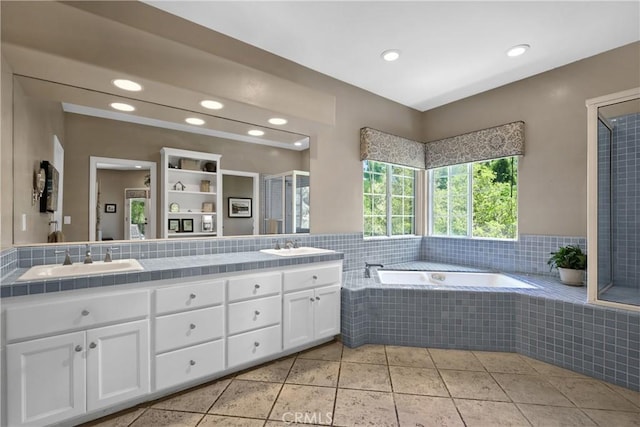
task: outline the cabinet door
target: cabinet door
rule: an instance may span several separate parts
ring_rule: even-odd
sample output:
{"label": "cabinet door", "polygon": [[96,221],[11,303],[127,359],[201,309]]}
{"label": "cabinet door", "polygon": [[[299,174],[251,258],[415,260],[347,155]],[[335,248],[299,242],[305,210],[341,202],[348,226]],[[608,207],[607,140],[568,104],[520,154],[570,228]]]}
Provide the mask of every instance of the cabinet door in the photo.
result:
{"label": "cabinet door", "polygon": [[284,318],[283,325],[284,330],[283,339],[284,339],[283,346],[285,350],[291,348],[301,345],[314,339],[314,328],[313,324],[314,318],[313,310],[315,305],[314,290],[303,291],[285,294],[283,301]]}
{"label": "cabinet door", "polygon": [[94,329],[87,331],[87,407],[89,411],[108,406],[149,392],[149,359],[148,320],[144,320]]}
{"label": "cabinet door", "polygon": [[315,339],[323,338],[336,335],[340,333],[340,313],[341,291],[340,284],[326,287],[315,289],[314,332]]}
{"label": "cabinet door", "polygon": [[85,413],[85,389],[84,332],[72,333],[7,345],[6,349],[7,359],[7,382],[8,426],[38,426],[50,424]]}

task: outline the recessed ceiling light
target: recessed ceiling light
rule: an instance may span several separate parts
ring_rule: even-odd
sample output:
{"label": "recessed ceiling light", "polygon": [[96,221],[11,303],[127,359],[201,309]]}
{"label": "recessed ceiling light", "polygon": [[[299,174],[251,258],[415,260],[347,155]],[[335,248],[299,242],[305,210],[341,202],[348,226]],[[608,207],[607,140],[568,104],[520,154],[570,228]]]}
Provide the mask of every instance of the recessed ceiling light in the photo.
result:
{"label": "recessed ceiling light", "polygon": [[253,129],[248,131],[248,134],[252,136],[262,136],[264,135],[264,131],[255,129]]}
{"label": "recessed ceiling light", "polygon": [[295,142],[294,145],[297,146],[302,146],[302,143],[300,142]]}
{"label": "recessed ceiling light", "polygon": [[204,100],[199,103],[203,106],[208,109],[218,110],[223,108],[224,106],[223,104],[217,101],[211,100]]}
{"label": "recessed ceiling light", "polygon": [[395,49],[389,49],[391,50],[386,50],[382,52],[381,56],[384,60],[389,62],[396,61],[400,56],[400,51]]}
{"label": "recessed ceiling light", "polygon": [[267,121],[270,123],[274,125],[283,125],[287,123],[288,122],[286,119],[282,118],[271,118]]}
{"label": "recessed ceiling light", "polygon": [[185,121],[186,122],[189,124],[194,125],[202,125],[206,122],[203,119],[192,117],[188,118],[186,118]]}
{"label": "recessed ceiling light", "polygon": [[142,90],[142,86],[138,83],[131,80],[125,79],[116,79],[112,81],[112,84],[119,88],[124,90],[137,92]]}
{"label": "recessed ceiling light", "polygon": [[520,56],[526,52],[530,47],[530,45],[526,44],[522,44],[511,47],[507,52],[507,56],[511,57],[515,57]]}
{"label": "recessed ceiling light", "polygon": [[131,105],[123,103],[118,102],[114,102],[109,105],[113,108],[120,111],[130,112],[136,110],[134,109],[136,108]]}

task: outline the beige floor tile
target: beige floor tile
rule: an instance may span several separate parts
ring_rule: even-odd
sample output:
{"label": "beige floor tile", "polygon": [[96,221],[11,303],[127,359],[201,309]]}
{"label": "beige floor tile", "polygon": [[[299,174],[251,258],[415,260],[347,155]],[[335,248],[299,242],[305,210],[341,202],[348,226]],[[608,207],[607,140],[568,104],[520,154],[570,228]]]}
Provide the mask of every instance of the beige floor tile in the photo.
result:
{"label": "beige floor tile", "polygon": [[457,411],[452,399],[448,398],[402,394],[395,393],[394,395],[400,427],[410,426],[435,427],[463,427],[464,425]]}
{"label": "beige floor tile", "polygon": [[439,371],[452,397],[460,398],[486,400],[499,401],[509,401],[509,399],[489,373],[485,372],[444,370]]}
{"label": "beige floor tile", "polygon": [[343,427],[371,426],[382,427],[394,427],[398,425],[397,420],[393,397],[391,393],[378,392],[372,391],[338,389],[333,420],[333,425]]}
{"label": "beige floor tile", "polygon": [[152,407],[158,409],[163,409],[206,413],[216,400],[229,384],[231,380],[227,379],[216,382],[212,384],[187,390],[183,392],[172,395],[167,398],[157,402]]}
{"label": "beige floor tile", "polygon": [[240,416],[266,419],[276,399],[282,385],[268,382],[246,381],[234,379],[210,410],[210,413],[221,415]]}
{"label": "beige floor tile", "polygon": [[531,425],[524,417],[514,403],[484,401],[455,399],[455,403],[467,427],[491,427],[508,426],[512,427],[521,426],[529,426]]}
{"label": "beige floor tile", "polygon": [[487,371],[491,372],[506,373],[531,374],[536,374],[537,372],[528,364],[524,360],[521,356],[515,353],[499,352],[489,352],[473,351],[474,355],[478,358]]}
{"label": "beige floor tile", "polygon": [[340,362],[306,359],[297,359],[292,368],[286,381],[287,383],[322,386],[336,386],[338,382],[338,378],[340,367]]}
{"label": "beige floor tile", "polygon": [[414,347],[386,346],[386,350],[388,362],[389,365],[400,366],[405,366],[423,368],[436,368],[426,348]]}
{"label": "beige floor tile", "polygon": [[571,377],[584,378],[588,378],[584,375],[549,363],[544,362],[525,356],[521,356],[525,361],[539,373],[548,376]]}
{"label": "beige floor tile", "polygon": [[340,361],[342,356],[343,348],[343,343],[336,341],[334,341],[329,343],[318,346],[300,353],[297,358],[308,359],[312,359],[334,361]]}
{"label": "beige floor tile", "polygon": [[516,404],[521,411],[534,427],[591,427],[596,425],[583,411],[577,408],[547,406],[528,404]]}
{"label": "beige floor tile", "polygon": [[244,372],[236,376],[237,379],[257,381],[276,382],[282,383],[284,382],[295,359],[294,357],[290,357],[262,365],[250,370]]}
{"label": "beige floor tile", "polygon": [[584,412],[601,427],[640,427],[640,414],[633,412],[609,411],[605,410],[585,409]]}
{"label": "beige floor tile", "polygon": [[381,345],[364,345],[353,349],[346,347],[344,347],[342,355],[342,361],[346,362],[380,364],[387,365],[385,347]]}
{"label": "beige floor tile", "polygon": [[317,427],[320,425],[315,424],[311,424],[301,423],[291,422],[273,421],[269,420],[271,421],[267,421],[264,427],[281,427],[296,426],[313,427]]}
{"label": "beige floor tile", "polygon": [[556,406],[574,407],[573,403],[569,400],[544,378],[538,375],[502,374],[497,373],[491,374],[506,393],[514,402]]}
{"label": "beige floor tile", "polygon": [[386,391],[391,392],[391,385],[387,365],[378,365],[358,363],[343,363],[341,365],[339,384],[339,388],[348,388],[368,390]]}
{"label": "beige floor tile", "polygon": [[438,369],[468,370],[473,371],[485,371],[484,367],[471,351],[461,350],[435,349],[429,349],[429,352],[435,364]]}
{"label": "beige floor tile", "polygon": [[131,426],[134,427],[195,427],[203,417],[203,414],[184,412],[171,411],[156,409],[149,409],[138,418],[135,421]]}
{"label": "beige floor tile", "polygon": [[198,426],[199,427],[262,427],[264,423],[264,420],[245,418],[232,417],[213,415],[206,415]]}
{"label": "beige floor tile", "polygon": [[392,383],[393,391],[397,393],[405,393],[435,396],[449,397],[449,394],[437,370],[433,369],[393,366],[389,367]]}
{"label": "beige floor tile", "polygon": [[332,423],[333,410],[336,392],[336,388],[310,386],[289,384],[285,384],[269,417],[269,419],[286,422],[315,423],[315,424],[328,425]]}
{"label": "beige floor tile", "polygon": [[629,411],[640,411],[639,408],[598,380],[589,379],[573,378],[549,377],[548,380],[575,404],[580,408],[599,409]]}
{"label": "beige floor tile", "polygon": [[146,408],[139,408],[135,408],[121,411],[110,416],[104,417],[99,419],[83,425],[85,427],[127,427],[135,420],[143,414]]}
{"label": "beige floor tile", "polygon": [[620,394],[628,400],[640,408],[640,393],[633,390],[612,384],[606,383],[607,386]]}

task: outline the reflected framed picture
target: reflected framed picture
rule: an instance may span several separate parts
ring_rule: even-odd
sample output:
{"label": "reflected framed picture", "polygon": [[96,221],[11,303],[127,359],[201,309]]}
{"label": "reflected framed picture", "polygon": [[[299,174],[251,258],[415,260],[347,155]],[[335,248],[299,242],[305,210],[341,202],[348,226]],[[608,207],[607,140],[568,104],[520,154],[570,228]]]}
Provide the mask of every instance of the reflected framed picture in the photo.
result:
{"label": "reflected framed picture", "polygon": [[179,232],[180,230],[180,219],[169,219],[168,222],[168,231],[171,232]]}
{"label": "reflected framed picture", "polygon": [[105,212],[108,213],[116,213],[117,204],[105,204]]}
{"label": "reflected framed picture", "polygon": [[193,232],[194,230],[193,219],[189,218],[187,219],[182,219],[181,222],[181,231],[184,232]]}
{"label": "reflected framed picture", "polygon": [[252,198],[240,198],[228,197],[228,217],[233,218],[248,218],[252,217]]}

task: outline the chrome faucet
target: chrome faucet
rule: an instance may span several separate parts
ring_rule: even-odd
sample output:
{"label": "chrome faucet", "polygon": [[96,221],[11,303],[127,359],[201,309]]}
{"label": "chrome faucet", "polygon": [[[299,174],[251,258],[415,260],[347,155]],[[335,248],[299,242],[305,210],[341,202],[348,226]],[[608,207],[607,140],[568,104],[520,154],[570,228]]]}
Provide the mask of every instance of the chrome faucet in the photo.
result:
{"label": "chrome faucet", "polygon": [[112,251],[116,251],[120,249],[117,247],[108,247],[107,250],[104,261],[105,263],[110,262],[112,262]]}
{"label": "chrome faucet", "polygon": [[55,254],[65,253],[65,258],[62,265],[72,265],[72,262],[70,256],[70,252],[68,248],[64,250],[55,251]]}
{"label": "chrome faucet", "polygon": [[86,248],[85,255],[84,264],[89,264],[93,263],[93,261],[91,255],[90,248],[89,244],[86,244]]}
{"label": "chrome faucet", "polygon": [[297,246],[296,245],[292,240],[287,240],[284,245],[286,249],[291,249]]}
{"label": "chrome faucet", "polygon": [[365,262],[365,266],[364,275],[365,278],[369,278],[371,277],[370,268],[373,267],[377,267],[381,268],[385,267],[381,264],[376,264]]}

